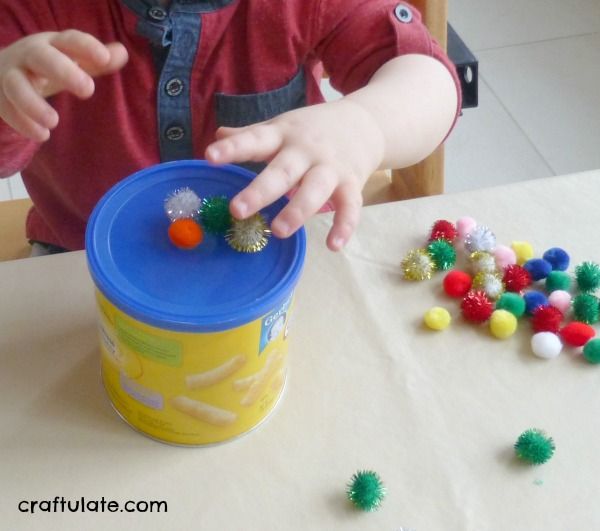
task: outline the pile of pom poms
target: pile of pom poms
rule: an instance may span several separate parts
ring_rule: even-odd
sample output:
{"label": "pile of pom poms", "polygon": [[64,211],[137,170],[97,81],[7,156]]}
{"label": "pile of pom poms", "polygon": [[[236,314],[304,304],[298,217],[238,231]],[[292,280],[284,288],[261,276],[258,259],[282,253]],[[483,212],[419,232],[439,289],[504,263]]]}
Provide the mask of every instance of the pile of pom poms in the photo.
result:
{"label": "pile of pom poms", "polygon": [[[435,220],[424,246],[409,251],[401,262],[401,268],[405,279],[415,281],[430,279],[437,272],[444,272],[442,287],[447,296],[460,300],[460,312],[466,321],[478,324],[485,323],[494,337],[504,339],[513,336],[521,320],[528,319],[532,330],[531,349],[537,357],[549,359],[557,357],[566,345],[581,350],[584,358],[592,364],[600,364],[600,339],[594,339],[596,333],[592,325],[600,321],[600,300],[595,292],[600,288],[600,265],[589,260],[576,266],[573,273],[569,273],[570,256],[563,248],[555,247],[546,250],[541,257],[536,257],[532,244],[524,241],[515,241],[509,246],[498,244],[494,233],[487,226],[478,224],[472,217],[462,217],[455,223],[445,220]],[[433,330],[443,330],[451,324],[451,314],[444,308],[436,306],[426,312],[423,319],[426,326]],[[462,256],[466,265],[459,269],[455,265]]]}
{"label": "pile of pom poms", "polygon": [[195,248],[203,242],[205,232],[217,236],[223,236],[230,247],[239,252],[250,253],[261,251],[267,244],[271,232],[264,217],[259,212],[243,220],[234,219],[229,212],[229,200],[224,196],[207,197],[202,199],[192,190],[188,186],[176,190],[168,195],[164,203],[164,209],[171,222],[168,231],[169,240],[177,247],[181,249],[190,250]]}

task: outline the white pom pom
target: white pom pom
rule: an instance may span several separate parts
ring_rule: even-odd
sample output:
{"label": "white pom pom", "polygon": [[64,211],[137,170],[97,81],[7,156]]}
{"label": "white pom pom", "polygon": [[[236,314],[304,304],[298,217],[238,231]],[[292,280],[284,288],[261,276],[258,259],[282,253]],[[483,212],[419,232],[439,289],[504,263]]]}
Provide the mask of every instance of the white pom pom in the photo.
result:
{"label": "white pom pom", "polygon": [[550,359],[556,358],[561,352],[563,346],[559,337],[555,334],[551,332],[540,332],[533,335],[531,341],[531,345],[533,353],[540,358]]}
{"label": "white pom pom", "polygon": [[472,253],[478,251],[486,251],[491,253],[495,249],[496,243],[496,238],[493,232],[487,227],[482,225],[478,225],[465,237],[465,248]]}
{"label": "white pom pom", "polygon": [[172,222],[178,219],[191,218],[197,216],[200,210],[201,201],[197,194],[188,187],[184,187],[175,191],[166,198],[164,206],[167,215]]}

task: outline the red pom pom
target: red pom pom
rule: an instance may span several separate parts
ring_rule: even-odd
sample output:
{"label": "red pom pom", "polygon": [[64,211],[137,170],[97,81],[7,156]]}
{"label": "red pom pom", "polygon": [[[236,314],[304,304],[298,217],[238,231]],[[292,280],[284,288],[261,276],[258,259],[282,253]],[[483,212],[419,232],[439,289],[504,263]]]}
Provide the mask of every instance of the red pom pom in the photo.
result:
{"label": "red pom pom", "polygon": [[578,347],[582,346],[595,335],[595,330],[590,325],[577,321],[573,321],[560,330],[560,335],[564,342],[572,346]]}
{"label": "red pom pom", "polygon": [[518,265],[514,264],[506,267],[504,271],[503,280],[506,291],[519,292],[531,285],[532,281],[530,274],[526,269]]}
{"label": "red pom pom", "polygon": [[437,220],[433,225],[429,239],[431,241],[438,239],[443,239],[451,243],[456,239],[457,235],[457,231],[454,225],[450,221],[444,220]]}
{"label": "red pom pom", "polygon": [[539,306],[534,311],[532,317],[532,325],[533,329],[536,333],[541,332],[549,332],[558,333],[563,316],[562,312],[553,306]]}
{"label": "red pom pom", "polygon": [[470,291],[464,298],[461,304],[462,313],[465,319],[475,322],[483,322],[489,319],[493,311],[494,307],[493,303],[491,301],[483,291]]}
{"label": "red pom pom", "polygon": [[458,270],[452,270],[444,277],[443,284],[443,288],[446,294],[452,297],[463,297],[468,293],[471,288],[472,282],[471,276],[465,272]]}

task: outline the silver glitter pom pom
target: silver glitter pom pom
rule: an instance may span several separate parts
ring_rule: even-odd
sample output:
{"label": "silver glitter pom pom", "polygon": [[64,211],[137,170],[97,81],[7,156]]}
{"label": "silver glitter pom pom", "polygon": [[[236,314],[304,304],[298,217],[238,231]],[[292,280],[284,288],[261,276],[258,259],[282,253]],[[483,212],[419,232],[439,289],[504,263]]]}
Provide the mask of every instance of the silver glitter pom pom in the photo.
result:
{"label": "silver glitter pom pom", "polygon": [[477,251],[484,251],[491,252],[495,249],[496,243],[496,238],[493,232],[487,227],[483,225],[478,225],[465,237],[465,247],[470,254]]}
{"label": "silver glitter pom pom", "polygon": [[165,200],[164,208],[167,215],[172,222],[178,219],[191,218],[198,216],[200,211],[201,201],[197,194],[188,187],[184,187],[170,194]]}

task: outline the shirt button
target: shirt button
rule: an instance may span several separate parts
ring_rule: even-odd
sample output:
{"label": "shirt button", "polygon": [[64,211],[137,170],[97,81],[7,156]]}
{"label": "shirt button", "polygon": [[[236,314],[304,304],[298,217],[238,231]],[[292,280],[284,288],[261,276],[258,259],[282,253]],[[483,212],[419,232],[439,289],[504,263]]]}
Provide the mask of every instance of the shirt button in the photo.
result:
{"label": "shirt button", "polygon": [[148,16],[152,19],[156,21],[162,21],[166,19],[167,17],[167,12],[163,8],[156,6],[152,7],[148,10]]}
{"label": "shirt button", "polygon": [[168,95],[172,97],[177,96],[182,93],[184,85],[182,80],[178,78],[172,78],[168,80],[165,86],[165,90]]}
{"label": "shirt button", "polygon": [[400,22],[405,23],[410,23],[414,17],[410,8],[404,4],[398,4],[395,9],[394,13],[396,17]]}
{"label": "shirt button", "polygon": [[173,141],[177,141],[182,139],[185,135],[185,131],[183,127],[179,126],[172,126],[167,128],[165,132],[165,136],[168,140]]}

